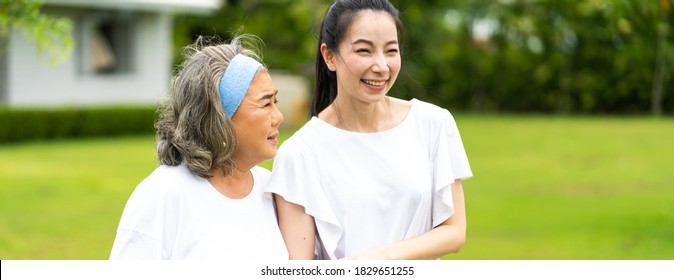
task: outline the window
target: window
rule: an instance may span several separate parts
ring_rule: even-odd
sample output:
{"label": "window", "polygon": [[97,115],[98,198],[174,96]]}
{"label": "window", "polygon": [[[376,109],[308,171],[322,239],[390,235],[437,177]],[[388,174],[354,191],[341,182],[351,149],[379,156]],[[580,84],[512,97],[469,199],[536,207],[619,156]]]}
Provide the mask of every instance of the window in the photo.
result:
{"label": "window", "polygon": [[135,16],[131,13],[115,12],[94,12],[88,14],[81,19],[78,25],[79,30],[77,39],[79,72],[85,75],[98,75],[121,74],[133,71],[133,44]]}

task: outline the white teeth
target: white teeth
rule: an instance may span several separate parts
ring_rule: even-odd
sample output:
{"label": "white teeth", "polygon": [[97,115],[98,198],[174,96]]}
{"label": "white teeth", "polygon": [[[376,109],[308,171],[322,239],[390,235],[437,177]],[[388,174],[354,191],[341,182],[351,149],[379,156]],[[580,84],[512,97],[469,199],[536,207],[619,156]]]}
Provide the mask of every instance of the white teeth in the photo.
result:
{"label": "white teeth", "polygon": [[374,86],[383,86],[385,83],[385,81],[379,81],[381,82],[366,80],[362,80],[366,83]]}

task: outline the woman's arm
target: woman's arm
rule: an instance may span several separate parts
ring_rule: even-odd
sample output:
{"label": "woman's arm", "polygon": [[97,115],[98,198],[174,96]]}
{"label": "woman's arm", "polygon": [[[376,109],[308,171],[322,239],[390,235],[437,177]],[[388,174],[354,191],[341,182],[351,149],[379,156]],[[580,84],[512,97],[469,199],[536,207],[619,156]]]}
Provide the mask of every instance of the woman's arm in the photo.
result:
{"label": "woman's arm", "polygon": [[290,260],[303,260],[314,259],[315,239],[315,235],[316,229],[313,217],[305,213],[304,207],[287,201],[280,195],[274,194],[276,204],[278,213],[279,225],[283,238],[288,250]]}
{"label": "woman's arm", "polygon": [[450,253],[455,253],[459,251],[464,244],[466,237],[466,218],[464,197],[461,180],[455,180],[451,187],[454,213],[450,218],[431,230],[419,236],[395,243],[382,246],[366,252],[356,255],[347,257],[346,259],[436,259]]}

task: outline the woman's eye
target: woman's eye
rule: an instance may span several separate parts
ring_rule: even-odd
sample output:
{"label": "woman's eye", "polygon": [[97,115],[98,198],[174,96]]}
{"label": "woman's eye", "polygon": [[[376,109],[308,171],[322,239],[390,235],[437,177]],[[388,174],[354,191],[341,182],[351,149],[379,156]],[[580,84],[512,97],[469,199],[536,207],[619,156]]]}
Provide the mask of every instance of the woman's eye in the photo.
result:
{"label": "woman's eye", "polygon": [[278,99],[276,99],[272,101],[265,104],[264,107],[269,107],[273,104],[277,104],[279,102]]}
{"label": "woman's eye", "polygon": [[397,53],[400,51],[397,49],[391,49],[387,52],[392,53]]}
{"label": "woman's eye", "polygon": [[369,53],[369,50],[365,49],[357,49],[356,52],[358,53],[362,53],[360,52],[365,53]]}

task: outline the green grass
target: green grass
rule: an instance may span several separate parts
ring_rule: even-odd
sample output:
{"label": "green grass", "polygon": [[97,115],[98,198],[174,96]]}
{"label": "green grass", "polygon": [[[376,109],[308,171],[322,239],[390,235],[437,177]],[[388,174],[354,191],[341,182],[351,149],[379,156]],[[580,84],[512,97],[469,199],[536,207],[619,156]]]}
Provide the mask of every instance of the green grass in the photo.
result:
{"label": "green grass", "polygon": [[[572,118],[466,115],[455,113],[475,177],[464,182],[468,220],[468,240],[462,251],[447,259],[674,259],[674,120],[646,118]],[[123,207],[134,187],[157,166],[152,136],[100,140],[77,140],[31,143],[0,146],[0,259],[107,259]],[[262,165],[270,168],[271,161]]]}
{"label": "green grass", "polygon": [[102,259],[107,258],[124,205],[134,187],[156,167],[153,136],[146,137],[103,140],[79,140],[33,143],[21,145],[0,146],[0,231],[0,259]]}
{"label": "green grass", "polygon": [[669,119],[514,117],[496,116],[484,117],[459,115],[457,118],[475,177],[464,182],[467,207],[468,229],[467,243],[459,254],[447,257],[451,259],[674,259],[674,128],[674,121]]}

